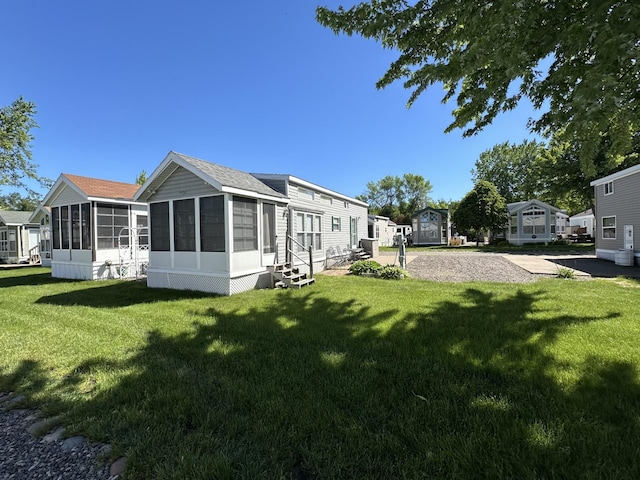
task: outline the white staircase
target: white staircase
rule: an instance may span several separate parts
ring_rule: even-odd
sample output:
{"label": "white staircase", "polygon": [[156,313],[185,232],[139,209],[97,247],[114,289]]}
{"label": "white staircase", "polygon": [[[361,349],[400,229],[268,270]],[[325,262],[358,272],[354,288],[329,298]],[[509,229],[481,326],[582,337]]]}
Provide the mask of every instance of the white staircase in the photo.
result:
{"label": "white staircase", "polygon": [[306,273],[300,273],[299,269],[292,266],[291,263],[285,263],[283,264],[275,264],[268,267],[273,280],[273,284],[275,288],[301,288],[305,286],[313,284],[316,278],[308,277]]}

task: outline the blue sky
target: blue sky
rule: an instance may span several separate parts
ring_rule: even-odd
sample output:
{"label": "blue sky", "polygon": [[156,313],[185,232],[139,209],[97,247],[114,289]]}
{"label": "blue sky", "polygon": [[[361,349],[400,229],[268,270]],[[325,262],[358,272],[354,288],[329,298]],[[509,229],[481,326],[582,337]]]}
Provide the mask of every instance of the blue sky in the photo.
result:
{"label": "blue sky", "polygon": [[[526,104],[515,109],[475,137],[463,139],[461,130],[444,135],[454,104],[441,105],[442,89],[435,88],[422,95],[410,110],[405,107],[410,93],[399,84],[377,91],[374,84],[397,55],[374,42],[355,37],[337,36],[315,22],[315,6],[351,6],[354,2],[291,0],[220,2],[185,0],[178,2],[125,1],[23,0],[3,4],[4,68],[0,80],[0,105],[8,105],[20,95],[38,105],[33,153],[40,174],[55,180],[61,172],[132,183],[142,170],[150,174],[171,150],[249,172],[288,173],[352,197],[365,191],[367,181],[376,181],[387,175],[420,174],[433,183],[432,198],[459,199],[472,187],[470,172],[480,153],[503,141],[518,143],[531,136],[526,129],[527,118],[538,115]],[[2,195],[12,190],[2,187]]]}

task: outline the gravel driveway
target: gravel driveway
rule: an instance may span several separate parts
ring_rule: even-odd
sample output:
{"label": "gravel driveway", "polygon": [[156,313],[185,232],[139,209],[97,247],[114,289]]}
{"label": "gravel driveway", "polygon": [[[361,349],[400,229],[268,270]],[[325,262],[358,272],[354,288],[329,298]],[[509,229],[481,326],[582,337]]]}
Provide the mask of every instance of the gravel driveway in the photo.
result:
{"label": "gravel driveway", "polygon": [[[485,281],[490,282],[523,283],[529,283],[537,281],[543,275],[535,275],[505,259],[501,254],[476,252],[463,252],[433,251],[428,253],[408,254],[407,270],[413,278],[436,281],[451,282]],[[384,264],[387,256],[390,264],[392,260],[390,255],[380,255],[379,262]]]}

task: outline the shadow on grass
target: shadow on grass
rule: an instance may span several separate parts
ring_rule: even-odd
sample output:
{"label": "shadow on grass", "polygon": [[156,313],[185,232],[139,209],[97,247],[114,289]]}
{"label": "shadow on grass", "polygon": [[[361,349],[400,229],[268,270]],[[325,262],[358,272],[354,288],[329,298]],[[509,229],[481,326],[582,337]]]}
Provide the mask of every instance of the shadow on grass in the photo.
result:
{"label": "shadow on grass", "polygon": [[[179,335],[167,336],[158,331],[150,332],[145,346],[125,359],[90,358],[52,388],[50,394],[76,427],[99,440],[117,439],[116,453],[125,448],[130,460],[126,478],[629,478],[638,472],[640,389],[636,365],[590,357],[583,366],[560,362],[548,350],[561,334],[582,324],[617,318],[616,312],[584,318],[552,314],[548,320],[534,319],[544,292],[517,290],[501,295],[470,288],[436,305],[416,294],[417,310],[409,314],[394,308],[373,311],[364,298],[337,300],[311,290],[274,292],[269,301],[232,310],[217,302],[197,314],[199,320]],[[0,383],[13,383],[32,393],[41,392],[45,374],[38,365],[24,363],[16,372],[3,372]],[[102,375],[111,375],[118,381],[105,388],[86,389]],[[563,384],[563,371],[580,369],[575,384]],[[107,288],[108,295],[119,295],[119,288]]]}
{"label": "shadow on grass", "polygon": [[32,267],[28,269],[18,269],[10,271],[6,271],[0,270],[0,288],[7,288],[19,286],[33,286],[69,282],[73,282],[73,280],[61,279],[51,277],[50,269],[45,269],[36,267]]}
{"label": "shadow on grass", "polygon": [[111,280],[107,281],[86,281],[86,289],[76,289],[72,291],[40,297],[35,303],[40,304],[48,304],[62,306],[78,305],[96,308],[116,308],[140,304],[210,297],[216,297],[217,295],[200,292],[185,290],[157,289],[147,287],[146,280]]}

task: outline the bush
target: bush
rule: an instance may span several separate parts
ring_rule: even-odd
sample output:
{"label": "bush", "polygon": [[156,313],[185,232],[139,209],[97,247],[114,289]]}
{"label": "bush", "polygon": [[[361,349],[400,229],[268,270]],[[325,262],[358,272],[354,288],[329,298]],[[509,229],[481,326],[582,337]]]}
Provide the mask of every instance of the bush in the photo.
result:
{"label": "bush", "polygon": [[358,260],[352,264],[349,268],[350,273],[356,275],[362,275],[376,273],[381,268],[381,264],[373,260]]}
{"label": "bush", "polygon": [[404,270],[399,267],[392,265],[387,265],[382,267],[377,271],[377,275],[379,278],[395,280],[400,280],[409,276],[408,272]]}
{"label": "bush", "polygon": [[576,277],[575,273],[572,269],[564,267],[560,267],[557,271],[557,277],[560,278],[569,279],[573,279]]}

